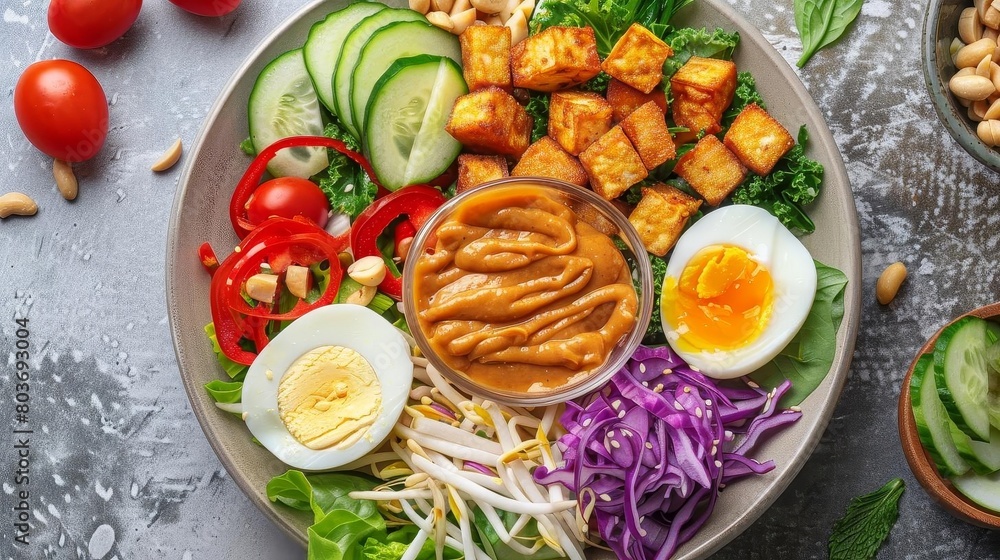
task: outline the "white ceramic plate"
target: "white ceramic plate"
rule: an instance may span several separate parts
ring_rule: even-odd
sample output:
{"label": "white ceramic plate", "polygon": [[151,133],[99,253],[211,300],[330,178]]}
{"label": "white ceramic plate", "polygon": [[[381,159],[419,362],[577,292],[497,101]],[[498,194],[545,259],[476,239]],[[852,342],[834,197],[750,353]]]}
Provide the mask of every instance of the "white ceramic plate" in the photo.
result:
{"label": "white ceramic plate", "polygon": [[[235,416],[216,409],[202,385],[222,375],[202,328],[211,321],[208,293],[209,281],[197,257],[198,246],[206,240],[221,250],[237,243],[228,218],[228,201],[249,160],[236,147],[247,135],[246,104],[257,73],[278,54],[302,45],[312,24],[347,3],[343,0],[315,1],[278,27],[235,73],[208,116],[203,129],[189,156],[174,202],[167,249],[167,295],[170,323],[181,375],[194,412],[216,453],[237,484],[271,520],[304,543],[310,516],[268,502],[264,488],[270,478],[285,471],[285,466],[250,440],[249,432]],[[743,39],[735,57],[739,70],[752,72],[771,113],[791,131],[806,123],[811,136],[809,155],[825,166],[824,194],[808,210],[818,229],[802,240],[816,259],[841,269],[850,280],[845,297],[845,317],[838,334],[838,348],[832,371],[820,387],[802,404],[803,418],[781,432],[758,450],[757,457],[774,459],[778,468],[763,476],[748,478],[727,488],[720,497],[713,516],[693,539],[680,549],[675,558],[687,560],[705,558],[750,526],[791,482],[807,460],[826,428],[846,378],[858,328],[861,278],[859,230],[853,196],[841,156],[818,108],[790,68],[759,32],[721,0],[699,0],[679,13],[675,23],[738,31]],[[592,558],[612,558],[608,553],[593,553]]]}

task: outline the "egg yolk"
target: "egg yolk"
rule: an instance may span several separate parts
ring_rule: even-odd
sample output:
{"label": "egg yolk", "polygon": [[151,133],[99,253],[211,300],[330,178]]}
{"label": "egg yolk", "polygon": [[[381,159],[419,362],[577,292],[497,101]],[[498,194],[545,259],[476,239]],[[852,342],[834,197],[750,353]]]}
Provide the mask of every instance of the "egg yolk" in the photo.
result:
{"label": "egg yolk", "polygon": [[772,313],[773,281],[766,267],[752,259],[746,250],[735,246],[713,245],[700,250],[686,264],[679,278],[667,277],[661,297],[661,308],[664,319],[678,337],[676,341],[684,350],[729,350],[744,346],[757,338],[765,328]]}
{"label": "egg yolk", "polygon": [[295,361],[278,383],[278,409],[280,418],[295,439],[310,449],[345,448],[366,435],[382,411],[382,389],[376,374],[370,363],[356,350],[339,346],[324,346],[308,352]]}

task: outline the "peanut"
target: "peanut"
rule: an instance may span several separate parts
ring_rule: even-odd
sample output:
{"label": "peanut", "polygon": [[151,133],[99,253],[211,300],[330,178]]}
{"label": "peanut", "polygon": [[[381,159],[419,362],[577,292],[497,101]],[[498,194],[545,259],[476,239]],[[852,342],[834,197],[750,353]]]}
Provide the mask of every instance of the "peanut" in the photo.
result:
{"label": "peanut", "polygon": [[365,286],[378,286],[385,278],[387,271],[385,264],[380,256],[368,256],[359,259],[349,266],[347,272],[352,279]]}
{"label": "peanut", "polygon": [[11,192],[0,196],[0,218],[6,218],[13,215],[26,216],[34,215],[37,211],[37,204],[28,195],[18,192]]}
{"label": "peanut", "polygon": [[376,286],[369,286],[363,285],[360,289],[350,294],[344,301],[344,303],[366,306],[371,302],[376,294],[377,290]]}
{"label": "peanut", "polygon": [[990,79],[978,75],[964,76],[959,76],[955,75],[949,82],[949,87],[956,96],[975,101],[986,99],[996,91],[994,84]]}
{"label": "peanut", "polygon": [[990,56],[985,56],[976,67],[975,70],[975,75],[990,78],[991,74],[991,65],[995,64]]}
{"label": "peanut", "polygon": [[409,0],[409,8],[413,10],[422,14],[427,14],[430,9],[430,0]]}
{"label": "peanut", "polygon": [[1000,120],[983,120],[977,127],[977,135],[982,142],[991,147],[997,146],[1000,142]]}
{"label": "peanut", "polygon": [[476,19],[476,10],[470,7],[470,8],[451,16],[454,27],[451,31],[454,35],[459,35],[464,32],[467,28],[475,23]]}
{"label": "peanut", "polygon": [[454,0],[431,0],[431,11],[439,11],[447,13],[450,13],[454,3]]}
{"label": "peanut", "polygon": [[174,165],[175,165],[181,156],[183,149],[182,142],[179,137],[163,154],[151,167],[151,170],[155,172],[160,172],[168,170]]}
{"label": "peanut", "polygon": [[247,295],[254,300],[264,303],[273,303],[277,290],[278,276],[271,274],[256,274],[245,281],[244,287]]}
{"label": "peanut", "polygon": [[473,7],[484,14],[498,14],[506,5],[508,0],[470,0]]}
{"label": "peanut", "polygon": [[983,31],[981,19],[980,21],[978,10],[973,7],[964,9],[961,15],[958,26],[960,38],[967,44],[975,42],[982,38]]}
{"label": "peanut", "polygon": [[473,8],[469,0],[454,0],[452,7],[449,14],[453,19],[461,13]]}
{"label": "peanut", "polygon": [[291,294],[297,298],[304,299],[308,293],[311,282],[311,274],[309,268],[296,265],[292,265],[287,268],[285,275],[285,285]]}
{"label": "peanut", "polygon": [[955,55],[955,64],[957,68],[974,67],[986,56],[993,57],[997,49],[997,43],[989,39],[983,38],[960,48]]}
{"label": "peanut", "polygon": [[895,262],[887,267],[882,273],[877,282],[876,287],[876,296],[879,303],[883,305],[887,305],[893,301],[897,294],[901,285],[907,276],[907,270],[904,264],[900,262]]}
{"label": "peanut", "polygon": [[53,159],[53,175],[57,188],[62,196],[67,200],[73,200],[77,197],[78,191],[78,182],[70,164],[64,160]]}
{"label": "peanut", "polygon": [[435,11],[425,14],[428,22],[439,28],[450,31],[454,28],[454,23],[448,13],[443,11]]}
{"label": "peanut", "polygon": [[993,99],[989,107],[985,113],[983,118],[986,120],[995,120],[1000,119],[1000,98],[996,98],[998,99]]}
{"label": "peanut", "polygon": [[974,101],[971,106],[971,109],[975,114],[979,122],[980,121],[986,120],[986,114],[989,110],[990,104],[987,100],[982,100],[978,101]]}
{"label": "peanut", "polygon": [[996,6],[990,6],[986,11],[984,17],[982,18],[982,22],[987,28],[996,29],[1000,29],[1000,10],[998,10]]}
{"label": "peanut", "polygon": [[515,45],[526,39],[528,35],[527,22],[523,12],[519,10],[515,10],[508,21],[504,24],[511,29],[511,45]]}

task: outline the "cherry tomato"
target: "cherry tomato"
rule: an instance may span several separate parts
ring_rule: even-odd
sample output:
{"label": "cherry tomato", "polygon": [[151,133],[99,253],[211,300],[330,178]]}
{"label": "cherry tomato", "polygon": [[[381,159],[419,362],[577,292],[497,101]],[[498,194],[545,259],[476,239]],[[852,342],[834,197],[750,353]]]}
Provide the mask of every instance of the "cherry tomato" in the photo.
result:
{"label": "cherry tomato", "polygon": [[141,0],[51,0],[48,10],[48,21],[49,29],[57,39],[70,46],[82,49],[91,49],[104,46],[118,39],[131,27],[138,17],[142,4]]}
{"label": "cherry tomato", "polygon": [[36,62],[26,68],[19,79],[14,91],[14,111],[20,127],[29,141],[44,153],[52,157],[72,162],[84,161],[94,156],[102,147],[108,132],[108,108],[106,96],[99,82],[87,69],[75,62],[57,59]]}
{"label": "cherry tomato", "polygon": [[310,219],[322,228],[326,225],[329,215],[329,206],[328,199],[316,184],[306,179],[294,177],[283,177],[266,181],[257,188],[247,203],[247,219],[253,224],[259,224],[273,216],[292,218],[297,215]]}
{"label": "cherry tomato", "polygon": [[239,5],[241,0],[170,0],[171,3],[193,14],[204,16],[223,16],[235,10]]}

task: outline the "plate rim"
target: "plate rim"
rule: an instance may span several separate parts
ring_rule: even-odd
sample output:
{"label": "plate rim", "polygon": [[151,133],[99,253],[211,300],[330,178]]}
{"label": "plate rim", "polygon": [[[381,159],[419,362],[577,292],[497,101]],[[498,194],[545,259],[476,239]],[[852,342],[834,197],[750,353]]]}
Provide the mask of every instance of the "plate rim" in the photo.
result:
{"label": "plate rim", "polygon": [[[823,125],[817,130],[809,130],[811,144],[821,144],[834,160],[825,166],[824,181],[833,180],[846,185],[847,193],[840,202],[847,216],[846,231],[847,264],[852,270],[844,270],[849,281],[844,294],[844,316],[837,334],[837,352],[827,378],[833,377],[830,389],[817,407],[818,420],[814,429],[795,446],[794,455],[787,468],[771,482],[769,489],[750,502],[746,512],[723,530],[692,549],[687,549],[679,559],[705,558],[728,544],[757,520],[784,492],[808,461],[826,430],[847,379],[857,340],[861,307],[861,247],[859,219],[848,173],[840,150],[819,107],[794,70],[755,26],[723,0],[698,0],[746,31],[741,30],[741,41],[752,40],[760,46],[767,60],[802,102],[802,109]],[[292,539],[304,546],[307,538],[291,521],[293,515],[280,515],[274,506],[236,465],[220,439],[211,434],[208,413],[218,411],[200,404],[202,388],[187,371],[184,351],[180,344],[180,318],[175,281],[180,235],[181,204],[188,192],[195,163],[205,148],[204,140],[219,118],[222,109],[248,70],[281,35],[318,7],[336,0],[311,0],[290,15],[262,39],[246,56],[217,95],[197,136],[178,182],[171,208],[165,256],[165,286],[169,328],[179,374],[192,410],[215,455],[243,493],[267,518]]]}

